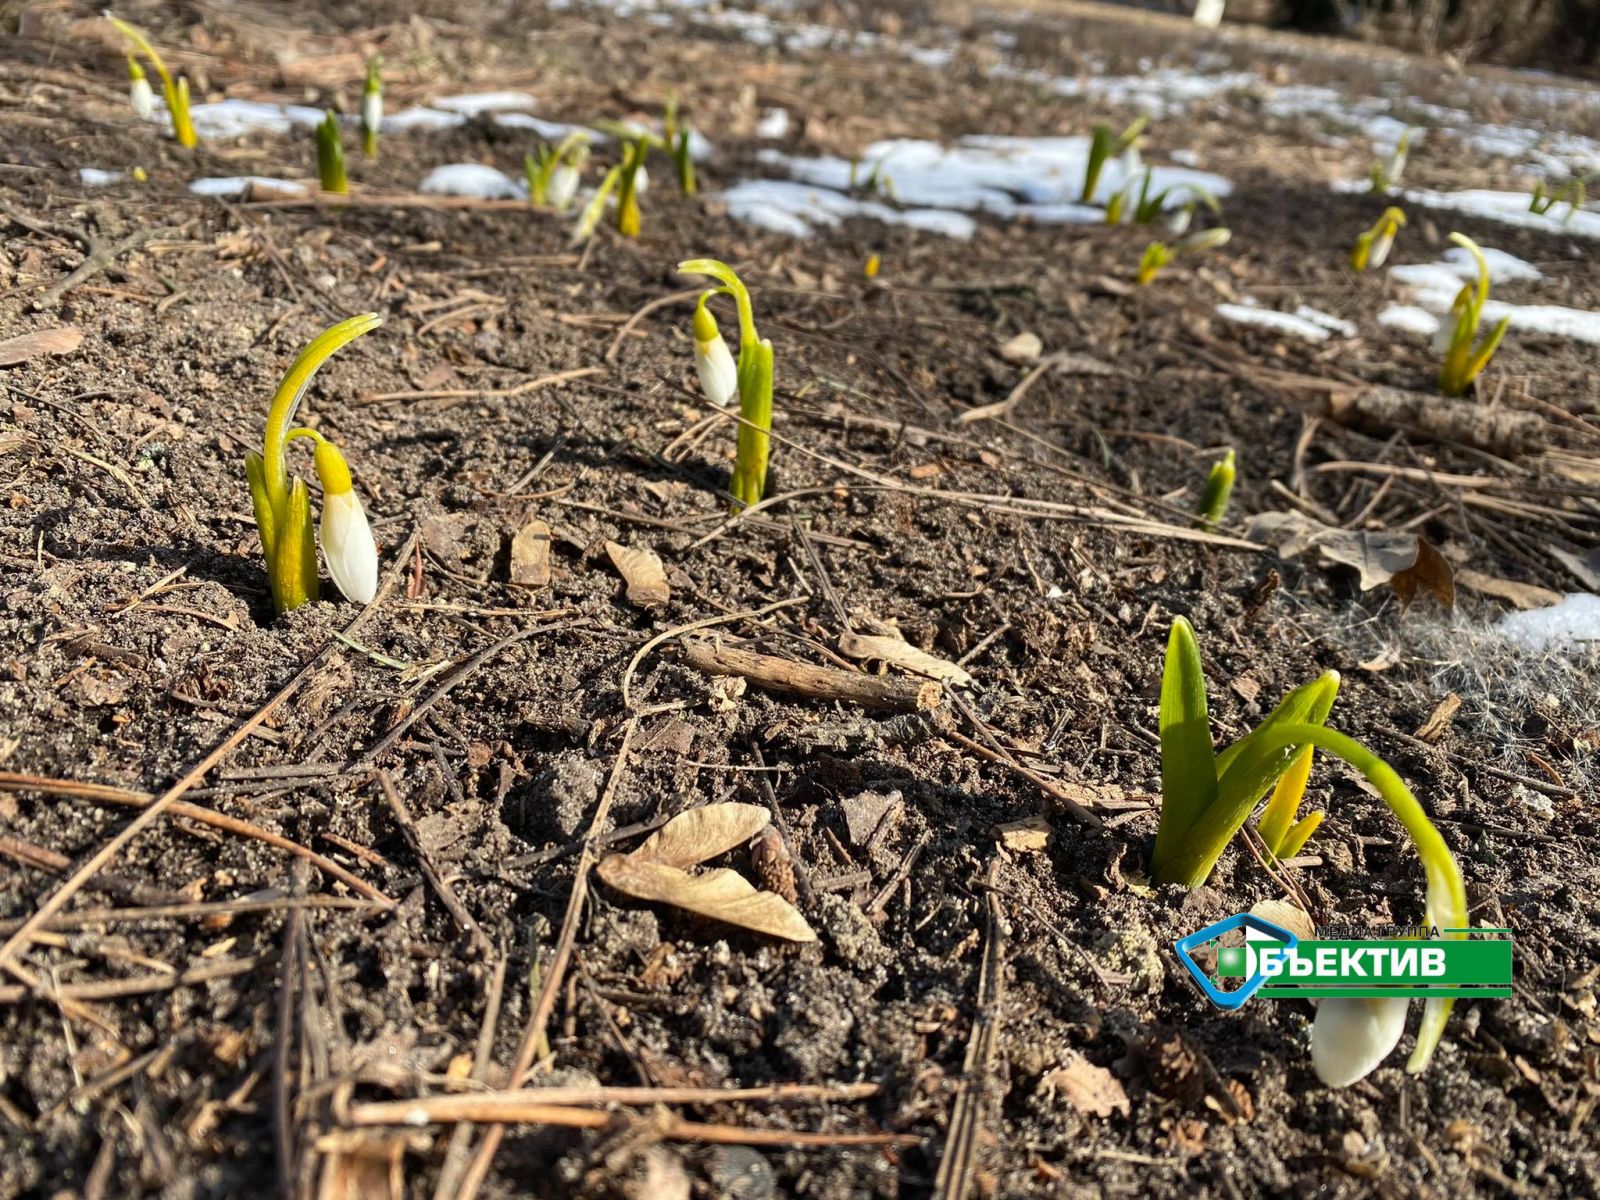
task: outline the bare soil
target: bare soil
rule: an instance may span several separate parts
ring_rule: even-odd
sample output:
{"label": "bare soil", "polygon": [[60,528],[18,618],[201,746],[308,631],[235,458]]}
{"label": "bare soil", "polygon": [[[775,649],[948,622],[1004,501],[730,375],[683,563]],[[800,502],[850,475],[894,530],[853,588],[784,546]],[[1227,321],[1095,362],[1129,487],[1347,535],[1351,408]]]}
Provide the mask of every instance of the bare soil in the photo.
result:
{"label": "bare soil", "polygon": [[[366,5],[319,15],[139,4],[130,10],[210,93],[354,106],[366,52],[391,63],[390,105],[462,91],[532,90],[545,117],[584,122],[658,115],[671,89],[718,148],[699,200],[679,197],[659,164],[640,239],[569,248],[567,221],[523,210],[220,203],[185,191],[194,174],[308,175],[311,139],[255,136],[184,153],[127,115],[116,58],[79,5],[26,28],[0,59],[8,163],[0,171],[0,337],[75,324],[82,346],[0,371],[0,770],[38,779],[0,792],[0,927],[8,936],[130,812],[56,786],[63,779],[153,794],[174,783],[315,658],[310,679],[183,799],[309,847],[395,903],[377,903],[265,842],[172,816],[142,835],[35,937],[0,990],[0,1196],[343,1194],[316,1176],[338,1134],[403,1175],[407,1195],[433,1195],[451,1130],[340,1131],[349,1102],[447,1091],[493,1017],[483,1082],[502,1087],[573,890],[577,846],[613,776],[613,829],[731,798],[774,807],[818,944],[794,948],[591,887],[535,1082],[708,1087],[873,1082],[882,1090],[855,1103],[678,1105],[681,1117],[748,1130],[912,1134],[907,1147],[758,1148],[654,1140],[649,1115],[599,1131],[511,1127],[482,1195],[669,1196],[674,1172],[703,1196],[931,1196],[961,1089],[986,1097],[976,1146],[982,1195],[1596,1195],[1597,1013],[1596,704],[1518,704],[1494,729],[1459,721],[1434,745],[1411,737],[1445,694],[1427,654],[1372,660],[1361,638],[1491,622],[1506,603],[1462,588],[1455,617],[1359,590],[1353,573],[1190,537],[1190,514],[1212,460],[1236,445],[1242,466],[1230,522],[1297,504],[1360,528],[1413,529],[1483,576],[1565,592],[1577,586],[1545,548],[1594,546],[1597,421],[1592,348],[1514,338],[1472,399],[1544,418],[1542,453],[1493,453],[1309,419],[1323,382],[1429,388],[1430,353],[1375,324],[1388,284],[1343,268],[1350,240],[1383,206],[1325,185],[1364,172],[1371,150],[1217,100],[1153,125],[1151,159],[1186,149],[1232,180],[1229,252],[1172,266],[1153,289],[1126,286],[1147,233],[983,221],[970,243],[860,221],[802,243],[731,223],[715,188],[758,172],[753,124],[767,105],[792,110],[786,149],[849,154],[876,137],[1073,133],[1129,114],[985,76],[997,27],[1016,34],[1013,62],[1058,73],[1235,64],[1315,83],[1349,71],[1257,36],[1197,40],[1109,18],[843,5],[798,15],[911,43],[952,28],[963,48],[939,70],[884,52],[761,49],[679,13],[664,24],[595,10]],[[1517,996],[1459,1007],[1432,1068],[1412,1078],[1399,1054],[1357,1087],[1330,1092],[1311,1073],[1304,1004],[1211,1008],[1170,952],[1173,939],[1284,890],[1237,842],[1203,889],[1147,886],[1159,775],[1155,723],[1162,644],[1177,614],[1201,633],[1219,738],[1247,729],[1290,687],[1329,667],[1345,674],[1334,723],[1383,752],[1423,799],[1463,864],[1474,920],[1516,929]],[[370,308],[389,320],[322,371],[301,414],[346,450],[396,584],[364,624],[328,583],[321,602],[273,617],[242,469],[282,369],[320,328]],[[631,658],[655,634],[712,617],[736,645],[834,666],[840,632],[885,622],[976,676],[962,711],[899,719],[728,686],[679,664],[669,640],[620,687]],[[735,433],[694,386],[685,301],[638,311],[690,286],[673,264],[709,253],[742,268],[779,358],[771,505],[731,525],[725,500]],[[1380,801],[1324,763],[1307,799],[1330,814],[1291,878],[1322,922],[1411,922],[1421,911],[1420,865]],[[1428,262],[1457,228],[1547,269],[1519,299],[1600,305],[1592,246],[1418,210],[1402,250]],[[384,139],[380,160],[350,164],[363,195],[407,194],[433,164],[473,159],[516,172],[531,136],[481,123]],[[1361,337],[1320,346],[1220,321],[1215,304],[1246,294],[1353,315]],[[1005,398],[1025,373],[996,349],[1020,330],[1110,369],[1042,378],[1006,422],[955,423],[962,411]],[[651,547],[666,563],[673,599],[652,612],[628,604],[605,541]],[[1505,185],[1508,168],[1424,141],[1407,171],[1419,186]],[[531,518],[554,530],[554,580],[534,592],[508,583],[509,539]],[[1100,829],[1077,822],[1032,781],[967,749],[952,729],[1099,803]],[[1081,1059],[1109,1070],[1127,1099],[1101,1116],[1074,1105],[1060,1069]],[[1424,99],[1465,86],[1434,67],[1384,58],[1372,69]],[[120,247],[106,268],[36,312],[44,291],[105,245]],[[994,827],[1038,815],[1051,829],[1044,850],[1006,850]],[[847,817],[867,793],[893,798],[878,837],[854,841]],[[78,167],[148,171],[149,183],[83,188]],[[1004,987],[998,1007],[979,1004],[980,973],[992,947]],[[481,933],[454,917],[423,873],[426,859]],[[416,825],[409,840],[382,794],[380,768]],[[968,1061],[976,1022],[997,1030],[993,1053]],[[598,372],[506,397],[519,384],[589,368]]]}

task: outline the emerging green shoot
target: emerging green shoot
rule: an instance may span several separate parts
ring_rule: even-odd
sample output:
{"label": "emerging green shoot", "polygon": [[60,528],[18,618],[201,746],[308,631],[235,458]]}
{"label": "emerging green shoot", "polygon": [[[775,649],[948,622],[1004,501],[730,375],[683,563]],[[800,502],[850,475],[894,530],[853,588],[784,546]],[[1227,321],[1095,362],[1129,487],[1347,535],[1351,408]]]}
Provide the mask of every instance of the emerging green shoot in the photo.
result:
{"label": "emerging green shoot", "polygon": [[1206,486],[1197,511],[1199,526],[1208,530],[1216,528],[1225,516],[1234,486],[1236,475],[1236,452],[1230,448],[1221,460],[1214,464],[1209,472]]}
{"label": "emerging green shoot", "polygon": [[1099,125],[1094,128],[1079,202],[1086,204],[1093,203],[1104,166],[1112,158],[1121,156],[1126,151],[1135,147],[1138,138],[1148,123],[1148,117],[1140,116],[1119,134],[1115,134],[1108,125]]}
{"label": "emerging green shoot", "polygon": [[609,169],[595,193],[581,213],[571,239],[573,246],[587,241],[592,237],[604,212],[606,203],[619,184],[622,176],[622,166],[615,166]]}
{"label": "emerging green shoot", "polygon": [[1159,271],[1180,255],[1199,253],[1220,247],[1230,240],[1231,232],[1227,227],[1211,227],[1188,234],[1172,245],[1159,241],[1150,243],[1142,254],[1139,265],[1137,279],[1140,286],[1149,284]]}
{"label": "emerging green shoot", "polygon": [[1369,177],[1372,193],[1389,194],[1399,184],[1406,162],[1412,131],[1406,128],[1397,142],[1395,149],[1387,161],[1375,158],[1370,169]]}
{"label": "emerging green shoot", "polygon": [[1435,346],[1445,356],[1438,378],[1438,387],[1448,396],[1461,396],[1492,359],[1510,324],[1510,315],[1505,316],[1480,342],[1478,333],[1489,291],[1490,278],[1487,263],[1481,251],[1471,239],[1457,231],[1449,235],[1451,241],[1469,251],[1477,265],[1477,280],[1464,283],[1437,335]]}
{"label": "emerging green shoot", "polygon": [[686,196],[694,196],[697,192],[696,168],[690,152],[691,129],[679,121],[677,92],[673,91],[669,95],[665,108],[663,123],[663,143],[674,163],[678,176],[681,191]]}
{"label": "emerging green shoot", "polygon": [[383,103],[381,69],[381,58],[375,54],[368,61],[361,108],[361,125],[363,153],[367,159],[376,159],[378,155],[378,143],[383,115]]}
{"label": "emerging green shoot", "polygon": [[1587,184],[1600,176],[1589,174],[1581,176],[1572,176],[1555,188],[1548,190],[1542,180],[1537,182],[1530,200],[1529,210],[1538,215],[1547,215],[1557,203],[1565,202],[1568,206],[1562,224],[1569,224],[1586,202]]}
{"label": "emerging green shoot", "polygon": [[1398,207],[1388,207],[1374,225],[1359,235],[1351,251],[1350,262],[1353,269],[1358,272],[1381,267],[1386,260],[1398,231],[1406,225],[1406,214]]}
{"label": "emerging green shoot", "polygon": [[[154,68],[162,82],[164,95],[175,139],[187,150],[197,146],[198,138],[191,120],[187,79],[181,76],[175,81],[160,56],[138,28],[113,16],[108,12],[104,15],[133,47],[136,54],[145,57]],[[142,70],[135,75],[131,66],[130,73],[135,85],[143,76]],[[140,108],[136,95],[134,101],[136,111]]]}
{"label": "emerging green shoot", "polygon": [[[757,336],[749,292],[734,270],[721,261],[695,258],[678,264],[679,272],[708,276],[720,284],[701,296],[695,312],[694,327],[697,367],[708,398],[718,404],[732,398],[727,394],[725,362],[719,363],[715,348],[722,340],[705,301],[716,293],[731,296],[736,302],[740,331],[736,378],[741,420],[738,436],[738,448],[731,489],[738,510],[760,502],[765,490],[770,449],[773,391],[773,349],[770,341]],[[724,343],[721,356],[728,354]]]}
{"label": "emerging green shoot", "polygon": [[246,471],[275,607],[280,614],[318,597],[318,572],[308,490],[302,479],[289,480],[286,457],[289,441],[306,437],[315,443],[315,467],[323,489],[321,540],[329,571],[344,596],[359,603],[369,603],[376,594],[378,564],[376,546],[344,458],[335,446],[313,430],[291,426],[297,409],[316,371],[339,349],[381,324],[383,317],[371,312],[343,321],[318,336],[297,357],[277,389],[269,409],[261,454],[246,453]]}
{"label": "emerging green shoot", "polygon": [[531,206],[549,206],[559,211],[567,208],[575,197],[581,180],[581,171],[589,156],[587,131],[574,130],[555,145],[543,143],[524,158],[524,171]]}
{"label": "emerging green shoot", "polygon": [[647,185],[645,162],[650,145],[657,140],[648,134],[638,136],[624,144],[620,174],[617,182],[618,194],[615,228],[623,237],[637,237],[641,227],[641,217],[638,199]]}
{"label": "emerging green shoot", "polygon": [[1296,819],[1308,782],[1314,755],[1314,746],[1308,745],[1301,749],[1277,783],[1257,825],[1258,832],[1270,855],[1278,861],[1295,857],[1325,818],[1323,810],[1314,811],[1302,819]]}
{"label": "emerging green shoot", "polygon": [[[1302,754],[1315,746],[1343,760],[1362,774],[1401,823],[1418,851],[1427,880],[1425,922],[1448,937],[1464,937],[1469,921],[1462,877],[1452,853],[1414,796],[1389,765],[1358,742],[1325,726],[1340,680],[1334,671],[1291,691],[1261,724],[1218,754],[1213,753],[1203,669],[1193,629],[1181,616],[1174,623],[1167,647],[1161,690],[1159,728],[1162,768],[1162,803],[1151,873],[1156,882],[1198,887],[1208,878],[1222,852],[1262,798],[1299,765],[1309,772],[1310,758]],[[1304,787],[1291,782],[1274,799],[1263,819],[1263,832],[1279,858],[1316,827],[1320,813],[1278,832],[1293,815]],[[1408,1070],[1423,1070],[1439,1042],[1453,1000],[1429,999]]]}
{"label": "emerging green shoot", "polygon": [[148,120],[153,116],[154,110],[153,92],[145,73],[135,57],[129,55],[128,64],[130,83],[130,102],[134,112],[142,120]]}
{"label": "emerging green shoot", "polygon": [[895,198],[893,179],[886,171],[882,159],[875,160],[864,179],[860,175],[861,162],[859,157],[853,157],[850,163],[850,172],[846,191],[851,195],[862,194],[873,196],[881,196],[891,200]]}
{"label": "emerging green shoot", "polygon": [[340,128],[337,118],[332,111],[328,109],[322,122],[315,127],[314,134],[316,145],[319,176],[321,189],[325,192],[339,194],[348,194],[349,189],[341,141]]}
{"label": "emerging green shoot", "polygon": [[1188,200],[1173,210],[1167,221],[1169,232],[1176,236],[1184,234],[1188,229],[1198,208],[1203,205],[1215,215],[1221,215],[1221,205],[1212,194],[1194,185],[1182,184],[1152,194],[1153,170],[1146,168],[1129,176],[1123,188],[1112,196],[1106,207],[1106,224],[1128,223],[1148,225],[1156,223],[1166,215],[1168,197],[1180,188],[1190,193]]}

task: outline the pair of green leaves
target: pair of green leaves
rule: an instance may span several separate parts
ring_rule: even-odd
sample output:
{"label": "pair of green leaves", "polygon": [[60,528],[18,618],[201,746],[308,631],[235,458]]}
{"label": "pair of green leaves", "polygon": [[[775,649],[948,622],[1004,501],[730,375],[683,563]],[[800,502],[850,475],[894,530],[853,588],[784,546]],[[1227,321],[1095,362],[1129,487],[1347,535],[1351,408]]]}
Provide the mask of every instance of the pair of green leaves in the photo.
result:
{"label": "pair of green leaves", "polygon": [[1451,242],[1468,250],[1477,264],[1477,279],[1464,284],[1455,298],[1447,322],[1450,334],[1438,380],[1439,387],[1448,396],[1461,396],[1492,358],[1510,325],[1510,315],[1504,316],[1494,329],[1479,342],[1477,336],[1489,290],[1489,270],[1484,255],[1471,239],[1457,232],[1449,234]]}
{"label": "pair of green leaves", "polygon": [[1105,163],[1133,146],[1148,123],[1148,117],[1140,116],[1119,134],[1114,133],[1108,125],[1098,125],[1093,130],[1080,199],[1082,204],[1092,204]]}

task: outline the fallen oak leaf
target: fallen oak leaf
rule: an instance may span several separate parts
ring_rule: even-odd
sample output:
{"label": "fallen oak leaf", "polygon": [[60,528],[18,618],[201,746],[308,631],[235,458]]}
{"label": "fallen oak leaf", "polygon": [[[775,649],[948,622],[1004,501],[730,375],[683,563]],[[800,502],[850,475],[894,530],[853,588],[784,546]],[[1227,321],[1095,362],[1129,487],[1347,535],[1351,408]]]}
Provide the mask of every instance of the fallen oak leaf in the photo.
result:
{"label": "fallen oak leaf", "polygon": [[763,806],[730,802],[710,804],[691,809],[672,818],[627,856],[638,862],[650,862],[681,869],[703,863],[747,842],[769,824],[772,814]]}
{"label": "fallen oak leaf", "polygon": [[69,325],[17,336],[0,342],[0,368],[25,363],[36,357],[49,354],[62,355],[71,353],[77,349],[85,336],[79,327]]}
{"label": "fallen oak leaf", "polygon": [[931,654],[897,637],[878,635],[864,635],[846,631],[839,638],[840,651],[846,656],[858,660],[875,659],[917,674],[962,687],[969,686],[973,681],[971,675],[959,665]]}
{"label": "fallen oak leaf", "polygon": [[1106,1117],[1117,1111],[1126,1117],[1130,1112],[1130,1102],[1122,1085],[1110,1071],[1092,1063],[1077,1051],[1068,1051],[1062,1065],[1046,1073],[1040,1081],[1040,1090],[1048,1100],[1060,1095],[1079,1112]]}
{"label": "fallen oak leaf", "polygon": [[614,889],[636,899],[664,904],[753,931],[796,942],[815,942],[816,935],[799,911],[777,894],[759,890],[731,869],[719,868],[695,875],[663,863],[635,860],[631,855],[611,854],[602,859],[596,869],[602,880]]}
{"label": "fallen oak leaf", "polygon": [[655,553],[647,548],[630,547],[608,540],[604,546],[613,565],[626,581],[626,599],[636,607],[649,608],[666,603],[670,598],[670,590],[661,561]]}

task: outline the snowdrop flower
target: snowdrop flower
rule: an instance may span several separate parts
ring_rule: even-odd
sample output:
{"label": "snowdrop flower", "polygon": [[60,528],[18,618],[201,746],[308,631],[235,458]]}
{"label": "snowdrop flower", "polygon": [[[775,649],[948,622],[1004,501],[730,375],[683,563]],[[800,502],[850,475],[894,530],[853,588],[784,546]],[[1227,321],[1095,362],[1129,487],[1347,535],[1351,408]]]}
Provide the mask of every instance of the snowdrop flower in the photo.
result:
{"label": "snowdrop flower", "polygon": [[376,158],[378,149],[378,139],[383,117],[382,83],[379,58],[375,56],[369,60],[360,111],[360,120],[363,142],[363,152],[367,158]]}
{"label": "snowdrop flower", "polygon": [[718,289],[709,289],[700,296],[692,322],[695,351],[695,365],[703,393],[711,403],[719,407],[727,406],[738,394],[738,372],[732,355],[720,332],[715,320],[706,306],[707,299],[716,294]]}
{"label": "snowdrop flower", "polygon": [[546,200],[550,206],[558,210],[565,210],[575,198],[580,183],[580,173],[577,167],[567,163],[561,163],[551,172],[546,193]]}
{"label": "snowdrop flower", "polygon": [[329,441],[318,439],[315,452],[315,466],[324,491],[320,538],[329,573],[343,594],[356,603],[369,604],[376,595],[378,579],[378,557],[376,545],[361,503],[354,491],[348,466],[339,450]]}
{"label": "snowdrop flower", "polygon": [[128,60],[130,83],[130,101],[134,112],[142,120],[150,120],[154,112],[154,100],[152,88],[143,70],[135,59],[130,56]]}
{"label": "snowdrop flower", "polygon": [[1350,255],[1351,267],[1357,271],[1381,267],[1390,252],[1398,231],[1406,225],[1405,211],[1397,207],[1389,207],[1372,227],[1359,235]]}
{"label": "snowdrop flower", "polygon": [[636,196],[642,196],[646,194],[649,184],[648,170],[641,162],[635,173],[633,187]]}
{"label": "snowdrop flower", "polygon": [[1312,1030],[1311,1045],[1313,1066],[1319,1079],[1327,1086],[1337,1088],[1349,1086],[1371,1073],[1395,1048],[1404,1030],[1409,1004],[1408,998],[1359,998],[1331,997],[1320,1000]]}

